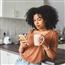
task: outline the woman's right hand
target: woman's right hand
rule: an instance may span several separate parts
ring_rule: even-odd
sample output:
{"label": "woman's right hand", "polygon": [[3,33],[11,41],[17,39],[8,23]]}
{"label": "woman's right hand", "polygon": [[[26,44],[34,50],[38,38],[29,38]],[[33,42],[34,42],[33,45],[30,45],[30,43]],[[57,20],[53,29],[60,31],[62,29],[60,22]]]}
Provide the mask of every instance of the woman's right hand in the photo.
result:
{"label": "woman's right hand", "polygon": [[20,44],[23,48],[26,47],[27,47],[28,43],[27,42],[27,38],[23,35],[19,35],[19,38]]}
{"label": "woman's right hand", "polygon": [[27,47],[27,41],[24,41],[20,40],[20,46],[23,48]]}
{"label": "woman's right hand", "polygon": [[22,41],[20,40],[19,52],[20,54],[23,53],[24,50],[27,46],[27,42],[26,41]]}

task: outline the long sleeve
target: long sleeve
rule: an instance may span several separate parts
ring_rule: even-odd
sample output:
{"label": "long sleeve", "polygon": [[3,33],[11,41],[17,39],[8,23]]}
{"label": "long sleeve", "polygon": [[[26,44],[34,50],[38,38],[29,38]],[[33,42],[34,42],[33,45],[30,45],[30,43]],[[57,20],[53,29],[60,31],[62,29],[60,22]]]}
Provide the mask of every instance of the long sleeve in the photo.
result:
{"label": "long sleeve", "polygon": [[56,49],[57,51],[58,41],[58,35],[56,31],[53,31],[53,34],[49,34],[52,35],[51,41],[49,46],[51,47],[47,48],[49,47],[44,45],[45,50],[48,57],[49,58],[52,60],[54,60],[56,57],[56,51],[57,53]]}
{"label": "long sleeve", "polygon": [[50,44],[51,48],[52,49],[56,52],[58,44],[58,33],[55,31],[54,30],[52,37],[51,46]]}

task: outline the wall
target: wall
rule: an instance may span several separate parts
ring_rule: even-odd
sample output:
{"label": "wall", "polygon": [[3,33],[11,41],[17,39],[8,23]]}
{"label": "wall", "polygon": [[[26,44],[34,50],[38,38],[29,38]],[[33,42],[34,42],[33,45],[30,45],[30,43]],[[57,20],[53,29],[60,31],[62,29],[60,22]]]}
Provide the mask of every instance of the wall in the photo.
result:
{"label": "wall", "polygon": [[[18,41],[18,35],[24,33],[28,32],[28,30],[32,27],[29,27],[29,24],[28,26],[24,19],[26,11],[30,8],[33,7],[37,7],[41,5],[43,5],[43,0],[35,0],[37,1],[29,0],[2,0],[2,16],[4,16],[0,18],[0,38],[3,38],[3,33],[6,32],[8,36],[9,35],[11,37],[14,42],[16,42],[17,39]],[[19,19],[16,18],[21,18]],[[10,19],[10,17],[11,17],[11,18]]]}
{"label": "wall", "polygon": [[65,21],[64,18],[65,17],[64,14],[64,0],[44,0],[44,4],[47,4],[53,6],[55,9],[56,7],[57,13],[58,11],[59,21],[56,27],[58,27],[56,28],[62,30],[65,25],[64,22]]}
{"label": "wall", "polygon": [[16,42],[17,38],[18,40],[18,35],[21,34],[28,32],[28,31],[30,28],[26,22],[24,21],[26,20],[19,19],[15,19],[11,18],[13,19],[9,18],[3,18],[5,19],[1,18],[0,19],[0,38],[3,38],[3,33],[6,32],[8,36],[9,35],[11,37],[14,42]]}
{"label": "wall", "polygon": [[[16,39],[18,38],[18,36],[21,33],[27,32],[29,30],[30,27],[26,23],[24,19],[15,19],[15,18],[14,19],[13,18],[0,18],[0,38],[2,38],[3,37],[3,32],[6,32],[12,38],[13,41],[16,42]],[[20,4],[21,0],[18,0],[18,5],[17,2],[14,4],[14,2],[15,0],[3,0],[4,2],[3,2],[3,16],[9,17],[12,16],[12,17],[21,17],[22,14],[22,18],[24,15],[25,13],[24,9],[23,9],[23,11],[22,11],[22,8],[25,8],[26,6],[24,6],[24,4]],[[57,29],[59,29],[62,30],[65,25],[65,22],[64,21],[65,21],[64,15],[65,16],[64,14],[65,14],[64,12],[64,6],[65,4],[64,4],[64,0],[61,1],[61,0],[44,0],[44,4],[48,4],[56,8],[57,11],[58,11],[58,15],[59,15],[59,23],[57,24]],[[31,5],[32,6],[32,4],[29,4],[31,0],[27,0],[26,4],[28,2],[28,6],[30,6]],[[19,13],[17,14],[15,13],[16,11],[19,11]],[[38,5],[37,3],[37,6],[40,6],[41,4]],[[12,11],[15,10],[15,12]],[[25,0],[23,2],[25,2]],[[28,10],[27,8],[26,10]],[[21,11],[23,12],[21,13]],[[35,0],[38,1],[38,0]],[[8,2],[10,2],[8,3]],[[15,6],[15,5],[17,5]],[[17,0],[16,0],[17,1]],[[29,1],[29,2],[28,1]],[[36,4],[35,4],[36,5]],[[27,7],[28,8],[28,7]]]}

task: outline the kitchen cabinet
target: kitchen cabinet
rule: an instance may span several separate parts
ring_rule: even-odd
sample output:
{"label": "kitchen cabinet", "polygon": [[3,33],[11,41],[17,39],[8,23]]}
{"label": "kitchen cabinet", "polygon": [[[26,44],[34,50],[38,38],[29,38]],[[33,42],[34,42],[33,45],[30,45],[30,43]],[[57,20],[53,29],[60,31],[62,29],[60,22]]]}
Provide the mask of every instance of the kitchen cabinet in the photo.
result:
{"label": "kitchen cabinet", "polygon": [[0,65],[1,63],[1,49],[0,51]]}
{"label": "kitchen cabinet", "polygon": [[3,64],[8,65],[15,65],[16,59],[17,61],[18,55],[17,54],[11,53],[10,52],[1,50],[1,65],[5,65]]}
{"label": "kitchen cabinet", "polygon": [[1,51],[1,63],[2,65],[7,64],[8,65],[8,53],[4,51]]}
{"label": "kitchen cabinet", "polygon": [[2,0],[0,0],[0,18],[2,15]]}
{"label": "kitchen cabinet", "polygon": [[15,65],[16,60],[18,59],[18,55],[12,53],[8,53],[9,55],[8,60],[9,58],[9,63],[7,64],[11,65],[9,64],[14,65]]}
{"label": "kitchen cabinet", "polygon": [[2,8],[3,17],[7,17],[16,18],[20,18],[25,19],[25,14],[29,8],[33,7],[37,7],[41,5],[43,5],[43,0],[3,0],[3,1],[2,5],[3,3]]}

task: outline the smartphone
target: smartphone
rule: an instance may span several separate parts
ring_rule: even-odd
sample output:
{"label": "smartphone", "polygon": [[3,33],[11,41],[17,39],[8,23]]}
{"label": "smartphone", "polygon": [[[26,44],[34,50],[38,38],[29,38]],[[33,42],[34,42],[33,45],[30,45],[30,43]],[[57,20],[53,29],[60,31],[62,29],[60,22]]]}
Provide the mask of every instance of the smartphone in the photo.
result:
{"label": "smartphone", "polygon": [[25,41],[26,39],[27,38],[23,35],[19,35],[19,40]]}

